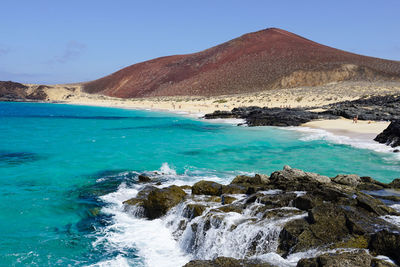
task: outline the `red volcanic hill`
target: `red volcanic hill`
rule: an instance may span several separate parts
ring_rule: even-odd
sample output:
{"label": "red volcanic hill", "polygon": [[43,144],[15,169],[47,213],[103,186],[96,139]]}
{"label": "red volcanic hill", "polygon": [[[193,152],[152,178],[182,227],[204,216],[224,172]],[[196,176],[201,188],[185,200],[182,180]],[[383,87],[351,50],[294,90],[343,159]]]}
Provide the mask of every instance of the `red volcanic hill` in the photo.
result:
{"label": "red volcanic hill", "polygon": [[363,56],[343,51],[319,44],[289,32],[275,28],[264,30],[247,34],[209,49],[196,53],[184,55],[177,55],[158,58],[129,66],[112,74],[94,81],[84,83],[84,90],[89,93],[98,93],[110,96],[126,98],[157,96],[192,95],[221,95],[254,92],[278,88],[288,88],[302,86],[316,86],[331,82],[349,80],[400,80],[400,62],[393,61]]}

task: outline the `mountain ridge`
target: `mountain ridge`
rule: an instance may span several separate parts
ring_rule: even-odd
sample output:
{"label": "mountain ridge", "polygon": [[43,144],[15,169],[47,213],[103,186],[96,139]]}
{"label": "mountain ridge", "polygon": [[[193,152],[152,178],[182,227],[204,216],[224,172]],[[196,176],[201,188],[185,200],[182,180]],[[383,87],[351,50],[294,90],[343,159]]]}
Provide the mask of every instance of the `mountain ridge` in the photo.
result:
{"label": "mountain ridge", "polygon": [[132,65],[99,79],[82,84],[85,92],[103,94],[109,96],[125,98],[164,96],[185,95],[201,95],[208,96],[257,92],[271,89],[321,85],[331,82],[351,80],[400,80],[400,62],[393,61],[359,55],[320,44],[290,32],[277,28],[270,28],[246,34],[239,37],[199,52],[182,55],[174,55],[157,58]]}

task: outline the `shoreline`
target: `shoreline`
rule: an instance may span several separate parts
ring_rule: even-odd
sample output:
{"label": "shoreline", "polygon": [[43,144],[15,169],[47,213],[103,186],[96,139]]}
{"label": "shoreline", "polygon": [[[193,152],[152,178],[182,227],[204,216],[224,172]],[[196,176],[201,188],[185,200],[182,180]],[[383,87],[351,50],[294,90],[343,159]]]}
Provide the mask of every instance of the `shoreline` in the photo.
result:
{"label": "shoreline", "polygon": [[[328,120],[316,120],[303,124],[298,127],[308,127],[308,128],[324,130],[335,135],[343,136],[371,141],[388,126],[391,122],[383,121],[368,121],[358,120],[358,123],[353,123],[352,120],[341,118],[340,119]],[[104,100],[102,101],[65,101],[61,103],[65,104],[94,106],[129,109],[136,110],[143,110],[159,112],[166,112],[193,118],[201,119],[205,114],[214,112],[217,109],[208,108],[205,110],[200,110],[195,107],[191,108],[187,105],[185,109],[174,109],[171,104],[169,108],[167,104],[161,105],[149,100],[140,100],[136,101],[124,100]],[[217,121],[224,122],[229,120],[231,124],[234,119],[218,119],[214,120],[205,120],[210,122]],[[236,119],[240,124],[240,119]],[[222,110],[227,110],[227,108],[223,108]]]}
{"label": "shoreline", "polygon": [[[103,107],[124,109],[139,110],[155,112],[164,112],[202,120],[212,122],[235,124],[243,123],[244,121],[240,119],[203,119],[202,117],[207,113],[211,113],[216,110],[212,107],[208,106],[204,109],[187,105],[183,108],[180,109],[177,101],[174,108],[174,102],[170,100],[162,102],[148,99],[131,100],[129,99],[112,99],[105,97],[102,99],[91,99],[87,97],[81,97],[70,100],[56,101],[51,102],[45,101],[39,103],[48,103],[86,106]],[[306,128],[325,131],[336,136],[344,136],[355,140],[368,141],[377,145],[382,145],[372,140],[387,127],[391,122],[381,121],[368,121],[358,120],[358,123],[353,123],[351,119],[339,118],[339,119],[327,120],[316,120],[308,122],[296,127],[297,129]],[[227,110],[226,106],[220,110]],[[390,151],[390,147],[383,145],[381,146],[387,147]],[[35,103],[33,102],[25,102],[28,103]]]}

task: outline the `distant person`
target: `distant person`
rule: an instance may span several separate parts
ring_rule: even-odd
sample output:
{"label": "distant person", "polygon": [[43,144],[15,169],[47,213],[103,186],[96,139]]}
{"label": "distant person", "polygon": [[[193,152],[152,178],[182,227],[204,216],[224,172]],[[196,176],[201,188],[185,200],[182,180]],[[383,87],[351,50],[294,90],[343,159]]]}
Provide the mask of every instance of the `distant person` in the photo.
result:
{"label": "distant person", "polygon": [[358,115],[356,115],[353,119],[353,123],[357,123],[358,121]]}

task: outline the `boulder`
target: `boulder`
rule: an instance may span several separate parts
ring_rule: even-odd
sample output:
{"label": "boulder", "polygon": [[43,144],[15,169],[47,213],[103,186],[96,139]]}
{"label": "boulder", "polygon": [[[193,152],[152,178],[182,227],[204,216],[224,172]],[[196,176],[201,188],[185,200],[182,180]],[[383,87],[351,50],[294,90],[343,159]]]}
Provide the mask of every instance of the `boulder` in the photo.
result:
{"label": "boulder", "polygon": [[313,173],[305,172],[301,170],[292,168],[286,165],[283,170],[279,171],[273,172],[270,177],[270,183],[269,185],[279,189],[291,191],[312,191],[320,187],[321,184],[327,184],[331,183],[331,179],[328,177]]}
{"label": "boulder", "polygon": [[192,194],[197,195],[208,195],[219,196],[222,194],[222,190],[223,186],[220,184],[215,182],[209,181],[205,181],[203,180],[196,183],[192,186]]}
{"label": "boulder", "polygon": [[357,185],[361,183],[361,178],[357,175],[352,174],[346,175],[340,174],[333,178],[332,181],[336,183],[353,187],[357,187]]}
{"label": "boulder", "polygon": [[398,264],[400,264],[400,232],[391,232],[386,230],[382,230],[373,235],[372,236],[369,245],[369,250],[378,255],[385,255],[389,257],[393,260]]}
{"label": "boulder", "polygon": [[393,120],[385,130],[378,135],[376,137],[374,140],[380,143],[382,143],[392,147],[395,147],[400,146],[400,120]]}
{"label": "boulder", "polygon": [[180,187],[173,185],[168,187],[160,189],[156,187],[150,186],[146,187],[138,193],[137,197],[127,200],[122,204],[140,206],[144,211],[144,216],[150,219],[158,218],[166,214],[171,208],[175,206],[183,200],[186,194]]}
{"label": "boulder", "polygon": [[143,174],[139,174],[141,175],[138,175],[138,179],[139,183],[148,183],[152,181],[150,177]]}
{"label": "boulder", "polygon": [[266,175],[260,174],[256,174],[254,177],[243,175],[236,176],[232,181],[231,184],[241,184],[258,185],[265,184],[269,183],[269,177]]}

